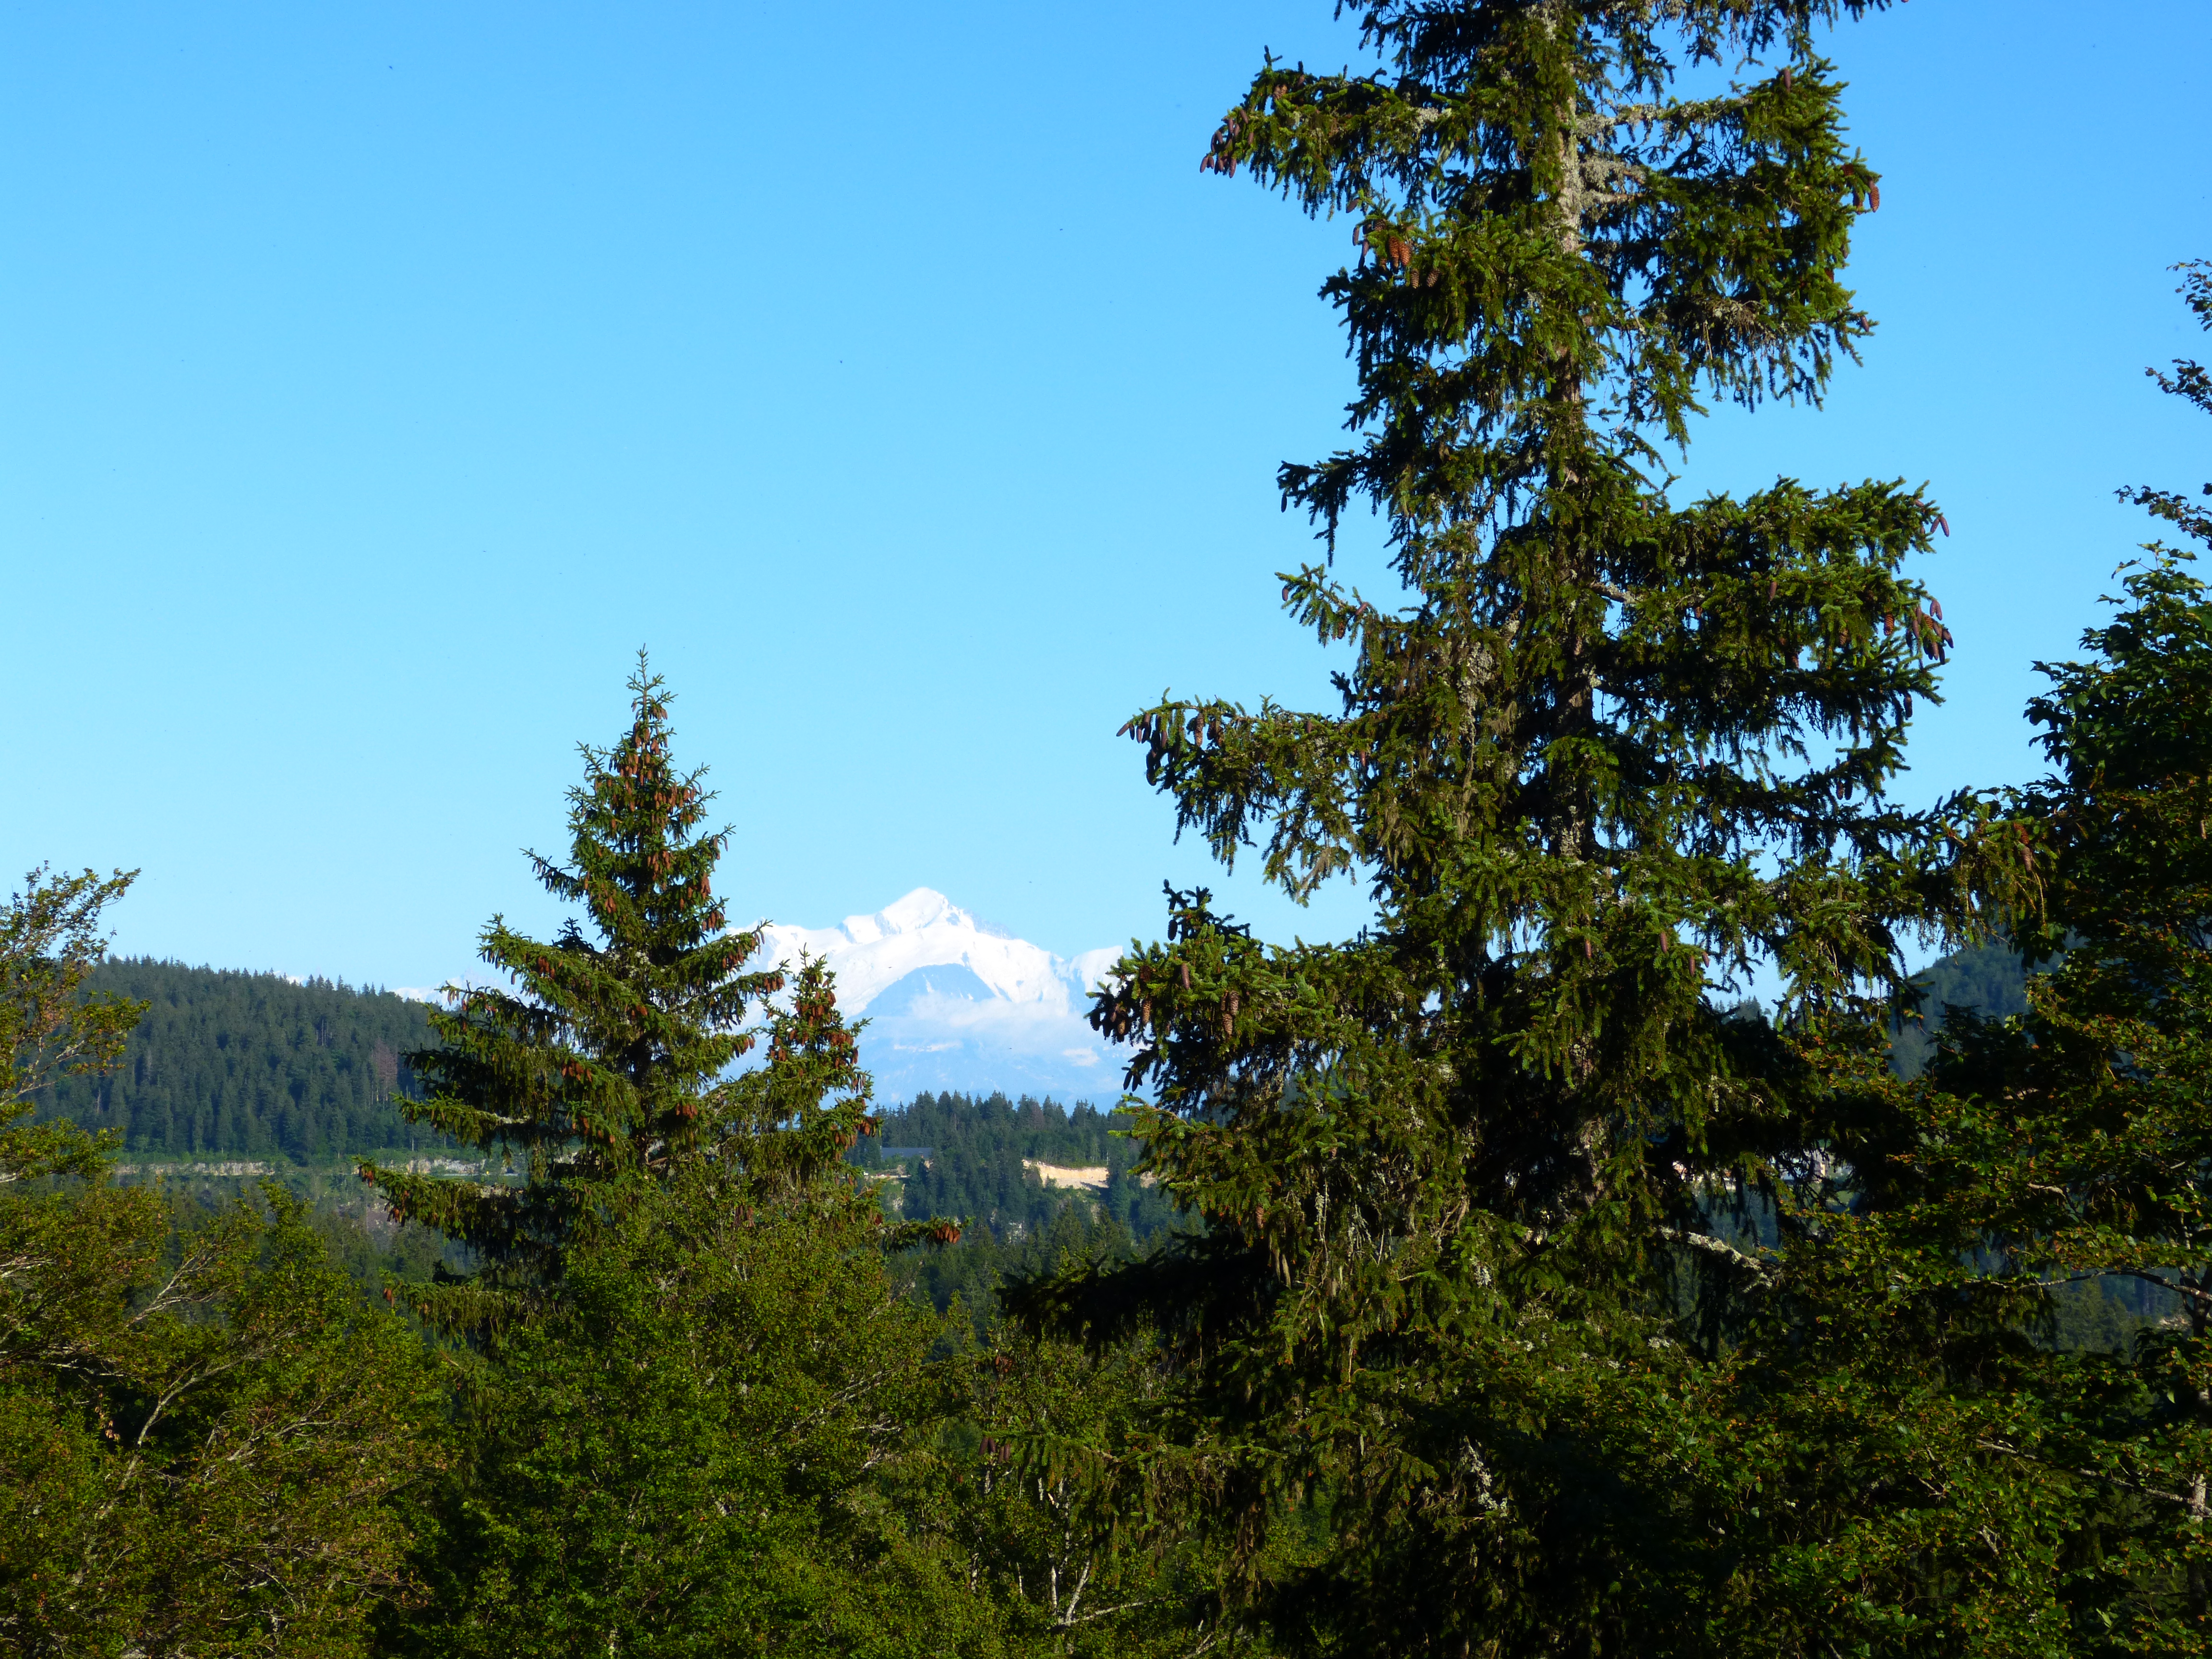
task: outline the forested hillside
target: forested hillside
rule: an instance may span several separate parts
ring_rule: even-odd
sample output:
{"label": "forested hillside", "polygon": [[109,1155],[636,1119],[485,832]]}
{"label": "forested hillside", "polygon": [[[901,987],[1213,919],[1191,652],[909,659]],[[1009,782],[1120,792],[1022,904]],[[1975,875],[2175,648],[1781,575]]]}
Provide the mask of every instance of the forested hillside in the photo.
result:
{"label": "forested hillside", "polygon": [[390,1097],[416,1092],[404,1054],[431,1042],[425,1006],[386,993],[316,978],[298,984],[279,975],[199,968],[145,959],[110,959],[94,969],[88,982],[91,990],[149,1004],[115,1072],[103,1077],[62,1075],[36,1101],[39,1119],[66,1118],[88,1128],[119,1131],[127,1153],[158,1157],[222,1156],[307,1162],[379,1150],[445,1144],[401,1120]]}
{"label": "forested hillside", "polygon": [[854,1146],[850,1161],[897,1186],[892,1201],[902,1218],[916,1223],[943,1217],[963,1224],[961,1237],[951,1248],[922,1252],[909,1261],[915,1288],[942,1310],[957,1296],[981,1330],[995,1322],[998,1290],[1008,1279],[1053,1272],[1075,1258],[1127,1257],[1149,1245],[1179,1214],[1157,1188],[1131,1173],[1136,1147],[1120,1130],[1128,1127],[1126,1115],[1079,1103],[1071,1111],[1051,1100],[923,1093],[901,1109],[880,1115],[881,1133]]}
{"label": "forested hillside", "polygon": [[[128,1152],[158,1157],[283,1158],[297,1162],[430,1144],[421,1129],[404,1123],[389,1097],[419,1092],[403,1055],[431,1042],[425,1006],[386,993],[322,979],[297,983],[281,975],[137,959],[110,959],[93,972],[94,989],[151,1005],[131,1037],[121,1068],[102,1079],[64,1075],[39,1103],[39,1116],[121,1132]],[[1030,1164],[1107,1170],[1103,1186],[1088,1193],[1097,1218],[1112,1217],[1141,1241],[1170,1219],[1170,1206],[1127,1173],[1133,1153],[1119,1115],[1086,1104],[925,1092],[882,1116],[882,1134],[854,1149],[854,1163],[902,1177],[902,1206],[908,1216],[957,1215],[1011,1243],[1048,1225],[1069,1194],[1048,1185]],[[1895,1040],[1899,1068],[1911,1077],[1923,1063],[1947,1002],[2001,1016],[2023,1011],[2025,978],[2016,956],[1996,944],[1944,957],[1917,976],[1929,988],[1923,1026],[1904,1028]]]}
{"label": "forested hillside", "polygon": [[901,1207],[909,1219],[954,1216],[1003,1238],[1017,1239],[1047,1225],[1062,1205],[1079,1195],[1097,1218],[1112,1217],[1141,1241],[1167,1224],[1175,1213],[1162,1196],[1129,1173],[1135,1153],[1130,1140],[1114,1132],[1127,1127],[1124,1116],[1079,1103],[1072,1111],[1050,1100],[922,1093],[904,1108],[881,1115],[881,1133],[855,1148],[854,1160],[866,1169],[896,1173],[902,1182]]}
{"label": "forested hillside", "polygon": [[1902,1025],[1893,1035],[1893,1054],[1899,1073],[1908,1079],[1918,1076],[1932,1053],[1946,1005],[1964,1007],[1998,1018],[2025,1012],[2027,975],[2020,956],[2003,944],[1993,943],[1943,957],[1915,977],[1915,983],[1926,988],[1920,1021]]}

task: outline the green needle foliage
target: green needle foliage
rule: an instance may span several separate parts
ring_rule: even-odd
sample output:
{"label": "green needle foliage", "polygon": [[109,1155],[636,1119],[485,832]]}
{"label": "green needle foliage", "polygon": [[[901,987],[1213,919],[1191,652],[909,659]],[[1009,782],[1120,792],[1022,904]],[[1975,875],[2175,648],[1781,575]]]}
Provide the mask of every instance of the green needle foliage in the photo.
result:
{"label": "green needle foliage", "polygon": [[[2206,1652],[2212,1607],[2212,602],[2182,550],[2153,542],[2148,561],[2126,571],[2118,614],[2084,636],[2087,659],[2043,666],[2051,688],[2028,707],[2054,770],[2008,803],[2050,875],[2041,906],[2013,920],[2008,942],[2050,970],[2029,978],[2027,1012],[2000,1020],[1948,1009],[1932,1064],[1909,1086],[1863,1057],[1838,1079],[1829,1179],[1801,1188],[1802,1228],[1732,1412],[1763,1424],[1749,1454],[1795,1443],[1794,1504],[1744,1528],[1773,1552],[1763,1613],[1852,1650],[2106,1654]],[[2087,1293],[2130,1314],[2105,1351],[2070,1352],[2057,1340],[2066,1301]],[[2199,543],[2212,546],[2212,515],[2187,496],[2145,489],[2123,493]],[[2185,362],[2164,385],[2212,414],[2205,371]],[[2212,266],[2190,265],[2184,294],[2212,328]]]}
{"label": "green needle foliage", "polygon": [[1222,125],[1203,164],[1349,222],[1355,258],[1322,288],[1344,318],[1358,377],[1346,448],[1279,477],[1329,546],[1361,507],[1378,515],[1401,593],[1385,605],[1313,565],[1283,577],[1290,614],[1349,655],[1331,711],[1171,699],[1134,717],[1151,778],[1225,864],[1256,846],[1267,876],[1298,897],[1342,872],[1368,880],[1376,923],[1342,944],[1264,946],[1193,894],[1171,895],[1168,939],[1125,957],[1093,1022],[1139,1048],[1129,1076],[1158,1095],[1142,1126],[1147,1170],[1207,1221],[1204,1239],[1139,1263],[1033,1288],[1021,1305],[1031,1322],[1105,1333],[1157,1318],[1183,1380],[1141,1436],[1091,1449],[1137,1506],[1182,1498],[1261,1562],[1272,1531],[1325,1508],[1338,1545],[1309,1573],[1251,1579],[1282,1640],[1307,1650],[1512,1653],[1614,1644],[1650,1653],[1729,1571],[1724,1550],[1686,1522],[1701,1498],[1656,1449],[1711,1431],[1683,1392],[1743,1310],[1744,1256],[1714,1194],[1754,1192],[1813,1151],[1812,1075],[1764,1022],[1730,1012],[1753,963],[1778,967],[1792,1019],[1872,1018],[1901,975],[1900,943],[1956,925],[2008,867],[1977,802],[1910,812],[1886,799],[1915,700],[1931,697],[1948,636],[1931,596],[1904,570],[1942,523],[1931,501],[1894,482],[1673,501],[1661,447],[1684,443],[1700,398],[1812,399],[1871,325],[1839,277],[1855,219],[1879,205],[1877,177],[1844,139],[1839,84],[1811,36],[1860,0],[1381,0],[1358,9],[1380,72],[1322,75],[1269,61]]}
{"label": "green needle foliage", "polygon": [[990,1599],[974,1594],[947,1528],[954,1498],[943,1463],[924,1452],[929,1427],[957,1404],[958,1373],[929,1358],[945,1322],[900,1293],[884,1257],[881,1206],[849,1181],[811,1176],[837,1161],[834,1143],[820,1165],[787,1139],[772,1159],[689,1158],[621,1211],[588,1219],[569,1241],[559,1304],[494,1334],[461,1418],[471,1458],[419,1530],[431,1596],[394,1638],[398,1651],[443,1656],[994,1653],[1000,1621]]}
{"label": "green needle foliage", "polygon": [[562,1247],[593,1205],[614,1202],[637,1181],[664,1176],[673,1160],[699,1146],[702,1115],[712,1119],[735,1085],[720,1080],[756,1039],[741,1024],[752,1006],[782,988],[780,973],[744,969],[762,943],[760,932],[728,932],[711,880],[727,834],[697,835],[711,797],[671,760],[667,694],[641,660],[631,681],[632,726],[611,750],[582,746],[586,778],[571,794],[571,862],[562,866],[531,854],[538,881],[556,897],[582,905],[598,939],[589,939],[574,920],[550,944],[515,933],[496,916],[480,937],[480,957],[515,987],[455,989],[453,1011],[432,1016],[442,1047],[408,1056],[429,1098],[398,1103],[407,1118],[520,1164],[520,1182],[489,1186],[364,1164],[397,1217],[430,1226],[468,1245],[483,1266],[472,1284],[416,1292],[421,1310],[447,1322],[469,1323],[506,1298],[558,1282]]}

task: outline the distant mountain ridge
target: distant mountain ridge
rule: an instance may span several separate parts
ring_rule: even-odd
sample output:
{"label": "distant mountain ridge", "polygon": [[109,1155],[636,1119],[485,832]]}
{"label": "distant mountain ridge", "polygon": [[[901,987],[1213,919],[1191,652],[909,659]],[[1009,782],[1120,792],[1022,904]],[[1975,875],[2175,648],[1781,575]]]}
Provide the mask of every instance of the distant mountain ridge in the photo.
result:
{"label": "distant mountain ridge", "polygon": [[1122,953],[1106,946],[1065,958],[988,923],[931,888],[916,888],[883,909],[820,929],[777,923],[767,928],[763,962],[794,963],[802,951],[824,959],[835,972],[841,1007],[870,1021],[860,1039],[860,1055],[885,1101],[909,1099],[923,1092],[1030,1093],[1109,1103],[1119,1096],[1125,1051],[1099,1037],[1085,1022],[1091,990]]}

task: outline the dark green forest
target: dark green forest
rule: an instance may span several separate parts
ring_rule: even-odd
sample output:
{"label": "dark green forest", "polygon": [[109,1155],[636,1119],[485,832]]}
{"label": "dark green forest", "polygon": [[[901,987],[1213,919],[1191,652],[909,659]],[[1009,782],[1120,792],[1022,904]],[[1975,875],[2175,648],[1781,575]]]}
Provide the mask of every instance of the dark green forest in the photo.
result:
{"label": "dark green forest", "polygon": [[[139,960],[108,959],[92,970],[87,988],[149,1004],[112,1073],[58,1078],[40,1104],[39,1116],[117,1133],[125,1152],[160,1160],[246,1159],[302,1167],[389,1150],[452,1151],[447,1138],[404,1119],[389,1095],[419,1092],[407,1054],[431,1040],[425,1006],[343,982]],[[1131,1115],[1035,1098],[927,1093],[879,1114],[879,1133],[858,1141],[846,1158],[902,1218],[957,1218],[963,1231],[953,1245],[909,1252],[900,1271],[915,1292],[942,1312],[957,1299],[980,1333],[996,1324],[999,1289],[1009,1280],[1052,1273],[1073,1262],[1133,1259],[1179,1216],[1170,1199],[1134,1174]],[[1946,1005],[2002,1018],[2024,1012],[2026,977],[2017,954],[1995,943],[1949,954],[1914,977],[1924,994],[1924,1017],[1897,1029],[1893,1059],[1903,1076],[1916,1076],[1932,1054]],[[441,1252],[428,1234],[379,1227],[354,1182],[293,1179],[338,1263],[372,1290],[381,1269],[426,1272]],[[2172,1310],[2172,1298],[2153,1287],[2109,1281],[2060,1296],[2055,1339],[2073,1348],[2106,1346]],[[210,1214],[252,1181],[198,1178],[176,1189]],[[1080,1186],[1049,1184],[1038,1166],[1088,1176]]]}
{"label": "dark green forest", "polygon": [[[58,1119],[116,1134],[125,1152],[160,1158],[279,1158],[303,1164],[391,1149],[444,1147],[444,1139],[406,1121],[390,1097],[419,1093],[407,1055],[429,1042],[428,1007],[381,991],[319,977],[298,982],[282,975],[133,958],[108,958],[92,971],[88,988],[148,1004],[112,1073],[58,1078],[37,1102],[38,1120]],[[1028,1164],[1108,1170],[1092,1202],[1142,1240],[1168,1221],[1171,1206],[1131,1176],[1130,1118],[1085,1104],[927,1092],[883,1114],[881,1135],[854,1149],[855,1165],[898,1180],[904,1212],[974,1217],[1001,1236],[1046,1225],[1061,1201]],[[2025,1010],[2025,976],[2016,953],[1994,944],[1949,954],[1914,977],[1925,992],[1924,1018],[1901,1025],[1895,1038],[1898,1065],[1910,1076],[1924,1062],[1947,1003],[2003,1017]]]}
{"label": "dark green forest", "polygon": [[385,1150],[443,1147],[444,1139],[405,1121],[391,1097],[414,1095],[418,1085],[405,1056],[431,1042],[426,1006],[390,994],[315,977],[299,984],[279,975],[210,969],[146,959],[110,959],[93,969],[89,991],[147,1005],[114,1070],[102,1075],[62,1075],[36,1102],[39,1120],[63,1119],[91,1130],[113,1132],[125,1153],[157,1158],[232,1158],[307,1164]]}
{"label": "dark green forest", "polygon": [[1130,1167],[1138,1154],[1129,1115],[1079,1103],[1070,1110],[1050,1100],[924,1093],[880,1116],[878,1135],[860,1141],[848,1156],[864,1178],[881,1184],[887,1200],[910,1223],[941,1217],[960,1220],[963,1231],[951,1245],[914,1252],[901,1268],[915,1290],[941,1312],[957,1299],[981,1334],[996,1322],[1000,1288],[1008,1280],[1053,1273],[1074,1263],[1129,1260],[1141,1254],[1183,1218],[1165,1194]]}
{"label": "dark green forest", "polygon": [[[341,982],[125,959],[105,961],[91,974],[89,988],[149,1004],[112,1074],[58,1079],[39,1115],[118,1133],[127,1152],[162,1159],[252,1159],[301,1166],[393,1149],[450,1150],[447,1138],[404,1120],[389,1095],[418,1093],[408,1053],[430,1041],[424,1006]],[[957,1297],[981,1331],[995,1323],[999,1288],[1009,1279],[1055,1271],[1065,1262],[1133,1257],[1178,1216],[1163,1191],[1135,1176],[1131,1115],[1035,1098],[927,1093],[879,1114],[879,1133],[858,1141],[846,1158],[903,1218],[957,1218],[964,1231],[952,1246],[913,1252],[902,1267],[917,1293],[942,1311]],[[2026,977],[2016,953],[1994,944],[1949,954],[1914,977],[1924,992],[1924,1017],[1898,1028],[1894,1059],[1903,1075],[1916,1076],[1931,1054],[1947,1004],[2002,1017],[2024,1012]],[[348,1183],[294,1182],[355,1278],[372,1284],[378,1267],[435,1258],[436,1249],[411,1231],[392,1238],[365,1230],[368,1213]],[[2169,1308],[2154,1290],[2114,1284],[2061,1298],[2062,1339],[2073,1347],[2107,1343]],[[1078,1186],[1049,1184],[1039,1169],[1103,1175]],[[202,1204],[249,1182],[197,1182]]]}
{"label": "dark green forest", "polygon": [[[389,1096],[419,1093],[407,1054],[431,1041],[425,1006],[342,981],[111,958],[91,971],[88,989],[148,1003],[112,1073],[58,1078],[40,1103],[38,1116],[118,1133],[125,1152],[160,1160],[244,1159],[304,1166],[390,1150],[451,1150],[447,1138],[405,1120]],[[904,1268],[917,1292],[942,1310],[957,1297],[981,1329],[995,1322],[998,1288],[1009,1279],[1055,1270],[1064,1261],[1133,1256],[1179,1217],[1164,1192],[1134,1175],[1131,1115],[1045,1099],[926,1092],[878,1115],[880,1128],[846,1155],[896,1214],[910,1220],[957,1218],[964,1231],[952,1246],[913,1252]],[[1995,944],[1949,954],[1915,976],[1926,1012],[1897,1030],[1894,1060],[1904,1076],[1916,1076],[1931,1053],[1947,1004],[2001,1017],[2024,1012],[2026,977],[2017,954]],[[380,1237],[351,1184],[294,1180],[339,1256],[357,1279],[373,1285],[378,1266],[434,1259],[438,1252],[414,1233]],[[2076,1346],[2106,1339],[2166,1306],[2151,1291],[2117,1285],[2064,1304],[2067,1340]],[[187,1184],[204,1207],[251,1182],[202,1179]],[[1081,1186],[1049,1184],[1039,1166],[1085,1176]]]}
{"label": "dark green forest", "polygon": [[[37,1099],[37,1117],[116,1133],[124,1153],[159,1161],[250,1160],[295,1170],[387,1152],[452,1152],[454,1144],[429,1127],[407,1121],[391,1096],[420,1096],[409,1054],[433,1042],[425,1006],[342,981],[112,958],[91,970],[88,991],[147,1004],[112,1073],[58,1077]],[[954,1246],[915,1255],[909,1267],[921,1291],[941,1309],[957,1294],[981,1322],[992,1319],[996,1287],[1008,1273],[1058,1261],[1060,1253],[1127,1253],[1173,1220],[1173,1205],[1132,1174],[1127,1116],[1048,1100],[927,1093],[881,1115],[879,1133],[859,1141],[847,1158],[896,1212],[908,1218],[959,1218],[964,1231]],[[309,1204],[358,1278],[386,1255],[368,1233],[358,1188],[299,1175],[290,1184]],[[1037,1165],[1105,1174],[1079,1188],[1048,1184]],[[200,1179],[189,1184],[206,1204],[252,1182]]]}
{"label": "dark green forest", "polygon": [[[196,967],[144,959],[108,959],[92,971],[88,988],[148,1004],[112,1073],[59,1078],[39,1104],[39,1116],[117,1133],[125,1152],[160,1159],[250,1159],[308,1165],[392,1149],[449,1150],[447,1138],[404,1119],[390,1097],[419,1092],[407,1055],[431,1040],[425,1006],[343,981]],[[1130,1254],[1176,1219],[1176,1209],[1158,1188],[1135,1177],[1128,1114],[1033,1098],[926,1093],[881,1114],[878,1134],[860,1140],[847,1156],[903,1218],[958,1217],[965,1229],[956,1246],[916,1255],[911,1267],[919,1289],[942,1309],[957,1295],[987,1324],[1004,1279],[1077,1255]],[[1924,1018],[1901,1025],[1895,1038],[1897,1064],[1914,1076],[1931,1052],[1946,1004],[2003,1017],[2025,1010],[2025,976],[2017,954],[1992,944],[1948,955],[1914,977],[1925,992]],[[1079,1188],[1048,1184],[1036,1166],[1105,1173]],[[347,1233],[349,1259],[378,1259]]]}

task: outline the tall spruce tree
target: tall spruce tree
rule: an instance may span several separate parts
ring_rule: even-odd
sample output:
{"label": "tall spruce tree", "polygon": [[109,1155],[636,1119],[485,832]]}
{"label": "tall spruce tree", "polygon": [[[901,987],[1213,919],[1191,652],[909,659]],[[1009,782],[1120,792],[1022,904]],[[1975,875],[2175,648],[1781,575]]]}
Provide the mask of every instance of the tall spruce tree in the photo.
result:
{"label": "tall spruce tree", "polygon": [[1339,873],[1370,882],[1376,924],[1341,944],[1266,946],[1192,894],[1172,896],[1167,940],[1131,951],[1092,1013],[1100,1030],[1137,1045],[1129,1081],[1157,1091],[1142,1130],[1148,1170],[1207,1223],[1204,1238],[1136,1266],[1033,1286],[1018,1305],[1040,1324],[1159,1321],[1182,1383],[1142,1433],[1111,1446],[1031,1448],[1194,1504],[1261,1560],[1273,1532],[1325,1515],[1336,1544],[1311,1571],[1243,1585],[1295,1647],[1423,1653],[1707,1650],[1734,1559],[1723,1518],[1735,1501],[1668,1449],[1725,1442],[1692,1386],[1761,1267],[1719,1210],[1814,1164],[1811,1073],[1765,1021],[1731,1014],[1754,963],[1773,964],[1792,1020],[1865,1019],[1898,979],[1904,939],[1953,926],[2009,868],[1966,799],[1911,812],[1887,799],[1909,716],[1949,642],[1937,605],[1905,568],[1942,523],[1932,501],[1894,482],[1674,501],[1662,447],[1685,444],[1701,398],[1813,399],[1872,325],[1838,278],[1853,223],[1880,204],[1877,175],[1844,141],[1839,84],[1813,33],[1879,0],[1382,0],[1358,8],[1377,73],[1317,74],[1269,60],[1223,124],[1201,166],[1279,188],[1310,212],[1347,218],[1356,255],[1321,290],[1343,314],[1359,380],[1345,449],[1279,476],[1328,546],[1362,507],[1383,525],[1401,599],[1378,604],[1314,564],[1282,578],[1292,617],[1351,653],[1335,711],[1171,698],[1132,720],[1151,778],[1225,865],[1256,845],[1266,877],[1301,899]]}
{"label": "tall spruce tree", "polygon": [[562,1246],[592,1206],[619,1202],[625,1188],[665,1175],[672,1160],[694,1150],[738,1085],[724,1074],[757,1041],[743,1020],[784,984],[776,970],[746,971],[763,939],[759,930],[728,932],[711,882],[728,832],[698,835],[710,800],[699,772],[679,772],[670,754],[669,695],[642,659],[631,681],[631,727],[611,750],[582,745],[586,781],[570,793],[571,858],[566,866],[530,854],[538,881],[558,898],[584,906],[595,940],[573,918],[550,944],[514,932],[496,915],[480,937],[480,957],[514,986],[465,986],[431,1022],[443,1045],[409,1056],[429,1098],[398,1103],[407,1117],[520,1164],[520,1182],[492,1183],[363,1164],[396,1217],[428,1225],[468,1245],[483,1265],[473,1283],[415,1292],[422,1309],[443,1320],[469,1322],[507,1297],[532,1292],[558,1279]]}
{"label": "tall spruce tree", "polygon": [[[951,1499],[942,1462],[918,1450],[957,1397],[957,1374],[928,1362],[945,1322],[898,1293],[885,1253],[958,1235],[948,1221],[892,1223],[842,1157],[872,1123],[868,1079],[825,964],[804,957],[793,971],[746,971],[761,932],[728,932],[711,883],[726,834],[698,835],[710,796],[671,760],[667,692],[640,660],[629,732],[610,750],[585,748],[586,782],[572,793],[570,862],[532,861],[549,890],[584,906],[597,939],[573,923],[550,945],[491,922],[481,950],[516,989],[467,988],[433,1024],[447,1046],[411,1057],[431,1096],[403,1109],[477,1146],[522,1158],[520,1182],[450,1180],[369,1168],[396,1212],[468,1243],[485,1265],[471,1283],[403,1286],[414,1312],[471,1333],[476,1347],[456,1399],[468,1455],[418,1517],[417,1566],[434,1594],[390,1628],[397,1650],[426,1655],[899,1651],[915,1634],[939,1650],[989,1652],[998,1617],[952,1553],[938,1517]],[[729,1070],[765,1037],[761,1065]]]}

